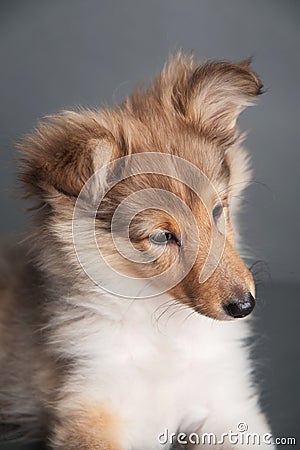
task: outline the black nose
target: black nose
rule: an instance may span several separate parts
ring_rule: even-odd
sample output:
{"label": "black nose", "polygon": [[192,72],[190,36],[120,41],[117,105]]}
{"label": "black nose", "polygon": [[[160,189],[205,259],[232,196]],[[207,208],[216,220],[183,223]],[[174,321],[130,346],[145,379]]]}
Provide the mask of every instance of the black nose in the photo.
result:
{"label": "black nose", "polygon": [[237,318],[241,318],[246,316],[250,314],[254,308],[255,306],[255,300],[253,296],[249,293],[244,299],[233,300],[233,299],[228,302],[224,307],[226,313],[232,317]]}

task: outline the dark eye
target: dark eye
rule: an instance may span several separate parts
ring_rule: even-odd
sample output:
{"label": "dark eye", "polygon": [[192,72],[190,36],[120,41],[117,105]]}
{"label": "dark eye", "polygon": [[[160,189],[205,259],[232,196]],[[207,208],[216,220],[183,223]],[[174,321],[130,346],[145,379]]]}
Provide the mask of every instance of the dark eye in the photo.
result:
{"label": "dark eye", "polygon": [[172,240],[176,240],[175,236],[170,232],[166,230],[155,230],[154,232],[150,234],[149,238],[152,243],[158,245],[163,245]]}
{"label": "dark eye", "polygon": [[223,209],[222,205],[220,204],[219,204],[213,209],[213,213],[212,214],[215,221],[217,221],[220,217],[222,215]]}

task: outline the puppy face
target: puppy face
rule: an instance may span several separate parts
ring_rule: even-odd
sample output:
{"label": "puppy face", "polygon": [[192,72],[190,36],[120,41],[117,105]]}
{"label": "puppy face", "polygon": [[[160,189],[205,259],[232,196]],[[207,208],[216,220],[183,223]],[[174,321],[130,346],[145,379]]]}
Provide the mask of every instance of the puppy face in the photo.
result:
{"label": "puppy face", "polygon": [[[121,272],[132,279],[145,279],[155,285],[159,285],[160,292],[168,292],[176,301],[186,304],[198,312],[216,319],[247,316],[254,308],[254,283],[250,273],[235,250],[234,234],[231,219],[235,194],[244,188],[249,180],[247,156],[242,148],[236,124],[237,116],[260,92],[262,85],[255,73],[249,67],[249,62],[234,64],[223,62],[211,62],[196,66],[192,59],[181,54],[167,64],[153,85],[145,91],[137,91],[117,110],[77,113],[64,113],[41,124],[36,134],[25,139],[21,146],[23,153],[23,179],[32,194],[37,195],[43,206],[39,219],[40,229],[48,230],[64,243],[72,240],[72,221],[78,200],[92,176],[97,173],[97,177],[85,192],[85,202],[95,205],[95,235],[97,244],[106,261],[117,272]],[[89,244],[85,242],[84,246],[88,252]]]}

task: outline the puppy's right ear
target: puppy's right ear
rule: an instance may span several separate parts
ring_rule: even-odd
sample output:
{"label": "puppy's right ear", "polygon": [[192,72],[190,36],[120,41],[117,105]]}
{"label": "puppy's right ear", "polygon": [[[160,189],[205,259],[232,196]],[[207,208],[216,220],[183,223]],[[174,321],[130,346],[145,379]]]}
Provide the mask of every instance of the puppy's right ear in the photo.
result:
{"label": "puppy's right ear", "polygon": [[[51,199],[60,195],[76,198],[86,182],[94,173],[112,160],[121,156],[114,138],[111,133],[98,122],[95,114],[89,112],[83,113],[66,112],[59,115],[51,117],[39,125],[35,133],[25,138],[18,146],[22,153],[21,163],[22,167],[21,180],[25,184],[30,195],[38,196],[42,203],[51,203]],[[105,183],[105,170],[102,174],[100,182]]]}

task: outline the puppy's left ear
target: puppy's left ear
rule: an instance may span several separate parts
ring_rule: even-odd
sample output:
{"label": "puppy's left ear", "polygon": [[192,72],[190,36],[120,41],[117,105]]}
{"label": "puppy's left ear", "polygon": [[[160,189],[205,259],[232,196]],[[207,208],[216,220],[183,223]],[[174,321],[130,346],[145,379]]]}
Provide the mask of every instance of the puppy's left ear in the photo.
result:
{"label": "puppy's left ear", "polygon": [[[116,142],[111,133],[99,123],[96,116],[89,112],[83,113],[67,112],[54,116],[39,124],[36,132],[24,139],[19,146],[22,153],[21,161],[22,167],[21,180],[25,185],[28,193],[38,198],[42,204],[48,204],[52,205],[59,196],[67,197],[71,200],[76,198],[87,181],[93,174],[114,159],[120,156]],[[106,183],[106,173],[102,170],[100,183]]]}
{"label": "puppy's left ear", "polygon": [[225,143],[235,136],[236,130],[235,130],[237,118],[243,109],[252,104],[255,97],[261,93],[263,85],[256,73],[250,69],[250,59],[237,64],[226,62],[211,62],[205,63],[197,67],[191,75],[187,92],[186,116],[194,123],[200,126],[201,132],[210,140],[217,140]]}

